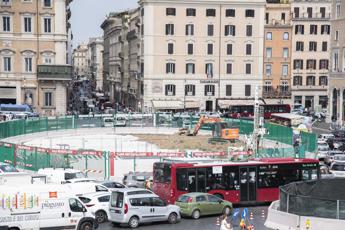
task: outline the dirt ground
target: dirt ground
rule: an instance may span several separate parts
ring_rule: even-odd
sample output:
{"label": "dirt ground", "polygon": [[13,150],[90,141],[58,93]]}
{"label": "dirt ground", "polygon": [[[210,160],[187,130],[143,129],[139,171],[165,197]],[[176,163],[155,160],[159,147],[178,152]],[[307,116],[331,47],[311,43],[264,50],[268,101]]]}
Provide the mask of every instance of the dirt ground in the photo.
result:
{"label": "dirt ground", "polygon": [[243,146],[243,143],[241,141],[237,141],[234,143],[229,143],[231,142],[212,144],[207,141],[213,136],[209,135],[185,136],[176,134],[168,135],[161,135],[139,134],[134,135],[140,139],[140,140],[148,142],[156,145],[162,149],[178,149],[181,151],[188,149],[193,150],[197,149],[201,151],[219,152],[224,150],[226,153],[229,146],[238,147]]}

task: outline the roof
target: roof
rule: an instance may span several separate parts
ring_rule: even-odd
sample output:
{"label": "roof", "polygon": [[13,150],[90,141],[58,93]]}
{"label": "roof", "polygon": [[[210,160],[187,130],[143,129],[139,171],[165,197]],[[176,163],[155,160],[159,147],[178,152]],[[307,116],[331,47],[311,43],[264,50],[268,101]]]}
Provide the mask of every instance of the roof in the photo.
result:
{"label": "roof", "polygon": [[85,197],[90,198],[102,196],[106,195],[110,195],[110,192],[95,192],[91,193],[86,193],[79,196],[81,197]]}

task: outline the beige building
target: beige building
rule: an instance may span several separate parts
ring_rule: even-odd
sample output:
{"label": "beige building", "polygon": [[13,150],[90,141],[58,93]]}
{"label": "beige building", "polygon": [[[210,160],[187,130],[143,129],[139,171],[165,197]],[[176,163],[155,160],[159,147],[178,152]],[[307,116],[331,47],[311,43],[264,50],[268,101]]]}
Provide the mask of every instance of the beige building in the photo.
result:
{"label": "beige building", "polygon": [[313,0],[309,1],[301,0],[295,0],[291,2],[293,30],[292,41],[292,77],[291,81],[292,87],[292,99],[294,104],[300,104],[309,109],[316,110],[326,109],[328,105],[328,99],[327,95],[329,71],[330,30],[331,4],[331,0]]}
{"label": "beige building", "polygon": [[331,55],[329,87],[329,96],[330,100],[329,109],[329,115],[330,113],[329,122],[331,119],[339,121],[337,123],[343,124],[345,116],[344,114],[345,112],[344,106],[345,100],[344,101],[345,93],[345,0],[332,0],[332,8],[331,31],[331,46],[330,44]]}
{"label": "beige building", "polygon": [[103,38],[90,38],[88,45],[88,52],[90,57],[88,65],[89,65],[89,69],[90,75],[91,76],[95,79],[95,84],[96,82],[95,89],[98,90],[102,90],[103,88]]}
{"label": "beige building", "polygon": [[25,1],[15,0],[0,1],[0,21],[1,25],[0,34],[0,103],[29,104],[36,110],[42,114],[49,115],[61,115],[66,113],[67,102],[66,93],[66,86],[72,75],[72,67],[66,64],[67,62],[66,57],[69,25],[68,20],[70,16],[69,6],[70,0],[29,0]]}
{"label": "beige building", "polygon": [[265,23],[264,58],[264,64],[263,68],[264,72],[263,81],[263,89],[262,91],[265,102],[269,104],[291,104],[291,88],[290,84],[291,80],[291,55],[292,51],[291,46],[292,37],[291,10],[290,5],[287,0],[286,3],[266,3]]}
{"label": "beige building", "polygon": [[79,45],[78,46],[77,48],[73,50],[73,55],[72,59],[73,65],[74,74],[78,76],[85,76],[89,74],[89,69],[90,55],[87,43],[83,43]]}

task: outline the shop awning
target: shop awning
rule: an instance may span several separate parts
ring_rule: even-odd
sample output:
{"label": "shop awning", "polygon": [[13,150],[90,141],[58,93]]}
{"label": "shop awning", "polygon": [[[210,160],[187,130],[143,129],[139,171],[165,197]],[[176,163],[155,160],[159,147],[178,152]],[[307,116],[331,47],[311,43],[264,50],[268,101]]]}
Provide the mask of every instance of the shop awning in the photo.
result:
{"label": "shop awning", "polygon": [[198,101],[186,101],[185,104],[185,108],[189,109],[192,108],[200,108],[200,102]]}
{"label": "shop awning", "polygon": [[[232,99],[229,99],[225,100],[218,100],[218,105],[221,109],[225,109],[230,107],[228,106],[239,105],[254,105],[254,99],[246,100]],[[265,103],[261,100],[259,100],[260,105],[264,105]]]}
{"label": "shop awning", "polygon": [[183,109],[183,102],[178,100],[152,100],[152,104],[154,109],[157,110],[162,110],[166,109],[167,110],[171,109],[172,110],[179,109]]}

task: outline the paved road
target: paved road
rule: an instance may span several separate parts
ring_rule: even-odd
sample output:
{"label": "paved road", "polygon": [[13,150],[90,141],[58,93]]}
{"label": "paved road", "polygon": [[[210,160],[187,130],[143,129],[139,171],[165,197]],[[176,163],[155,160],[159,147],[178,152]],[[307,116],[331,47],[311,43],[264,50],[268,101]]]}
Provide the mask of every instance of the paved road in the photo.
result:
{"label": "paved road", "polygon": [[[198,220],[188,219],[184,219],[179,223],[175,225],[171,225],[167,223],[147,224],[139,227],[138,230],[163,230],[161,229],[168,230],[218,230],[221,228],[217,224],[217,216],[212,216],[210,217],[205,217]],[[249,207],[248,210],[249,212],[248,217],[248,221],[254,225],[255,230],[269,230],[264,225],[264,221],[266,220],[267,210],[268,207],[264,206],[260,206],[258,207]],[[122,229],[130,229],[126,226],[120,227],[113,227],[110,223],[106,223],[101,225],[99,229],[101,230]],[[238,223],[239,225],[239,219],[234,225],[234,230],[239,230]],[[251,219],[250,214],[251,212],[253,217]],[[240,208],[241,213],[244,208]]]}

